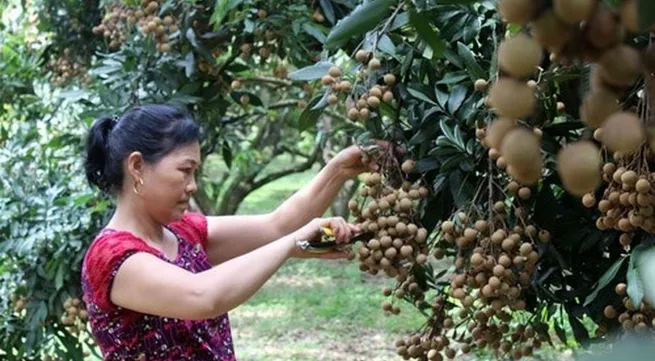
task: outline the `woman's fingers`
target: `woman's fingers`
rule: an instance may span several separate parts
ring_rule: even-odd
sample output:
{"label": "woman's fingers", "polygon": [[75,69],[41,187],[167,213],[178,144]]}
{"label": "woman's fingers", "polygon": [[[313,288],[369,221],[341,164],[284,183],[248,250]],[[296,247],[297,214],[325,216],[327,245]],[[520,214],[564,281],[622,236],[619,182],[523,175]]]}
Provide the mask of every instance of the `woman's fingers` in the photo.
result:
{"label": "woman's fingers", "polygon": [[344,218],[340,217],[333,217],[328,219],[322,224],[333,230],[335,238],[338,243],[344,243],[349,241],[359,230],[359,228],[349,224]]}

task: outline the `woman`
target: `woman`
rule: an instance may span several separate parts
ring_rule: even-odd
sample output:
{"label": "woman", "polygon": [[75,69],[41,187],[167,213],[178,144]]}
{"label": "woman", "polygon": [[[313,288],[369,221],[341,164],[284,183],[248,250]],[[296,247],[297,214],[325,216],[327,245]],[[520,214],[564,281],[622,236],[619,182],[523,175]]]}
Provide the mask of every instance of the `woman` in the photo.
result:
{"label": "woman", "polygon": [[88,182],[116,197],[117,207],[106,227],[100,232],[85,254],[82,273],[83,290],[93,334],[106,360],[235,360],[227,312],[248,300],[279,268],[287,259],[312,257],[338,259],[348,257],[347,251],[318,255],[306,253],[297,246],[297,241],[317,237],[320,226],[328,226],[335,230],[337,242],[345,242],[358,230],[340,218],[316,218],[323,214],[347,179],[367,170],[356,147],[350,147],[339,154],[305,187],[293,195],[274,211],[264,215],[211,217],[189,211],[189,202],[196,189],[194,174],[200,165],[199,128],[189,115],[169,105],[148,105],[133,108],[117,119],[101,118],[94,123],[88,136],[85,166]]}

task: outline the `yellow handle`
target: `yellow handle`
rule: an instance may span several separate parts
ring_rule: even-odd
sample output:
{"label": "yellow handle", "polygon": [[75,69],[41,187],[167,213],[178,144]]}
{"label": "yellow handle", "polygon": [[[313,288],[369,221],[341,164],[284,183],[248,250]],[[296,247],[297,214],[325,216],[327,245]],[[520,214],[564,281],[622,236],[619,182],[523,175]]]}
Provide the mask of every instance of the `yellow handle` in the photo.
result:
{"label": "yellow handle", "polygon": [[333,237],[334,235],[334,233],[332,229],[327,226],[323,226],[322,229],[323,234],[328,237]]}

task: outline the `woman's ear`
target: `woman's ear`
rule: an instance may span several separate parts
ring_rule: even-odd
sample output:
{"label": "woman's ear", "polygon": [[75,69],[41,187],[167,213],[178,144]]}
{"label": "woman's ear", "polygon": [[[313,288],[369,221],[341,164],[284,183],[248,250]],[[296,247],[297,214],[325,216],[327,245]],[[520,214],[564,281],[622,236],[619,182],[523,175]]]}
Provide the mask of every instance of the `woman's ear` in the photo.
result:
{"label": "woman's ear", "polygon": [[126,158],[127,168],[127,174],[132,178],[134,182],[138,182],[143,179],[144,165],[144,160],[142,154],[139,152],[133,152]]}

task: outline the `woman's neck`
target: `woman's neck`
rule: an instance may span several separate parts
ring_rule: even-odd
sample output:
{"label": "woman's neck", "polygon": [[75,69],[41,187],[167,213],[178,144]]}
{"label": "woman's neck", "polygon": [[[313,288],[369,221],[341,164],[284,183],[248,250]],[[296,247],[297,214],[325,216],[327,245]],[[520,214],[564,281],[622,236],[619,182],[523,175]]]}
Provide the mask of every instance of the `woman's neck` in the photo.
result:
{"label": "woman's neck", "polygon": [[149,242],[156,243],[163,243],[164,236],[163,225],[148,215],[144,210],[140,210],[137,204],[129,200],[119,198],[117,201],[117,209],[106,227],[109,228],[128,231]]}

